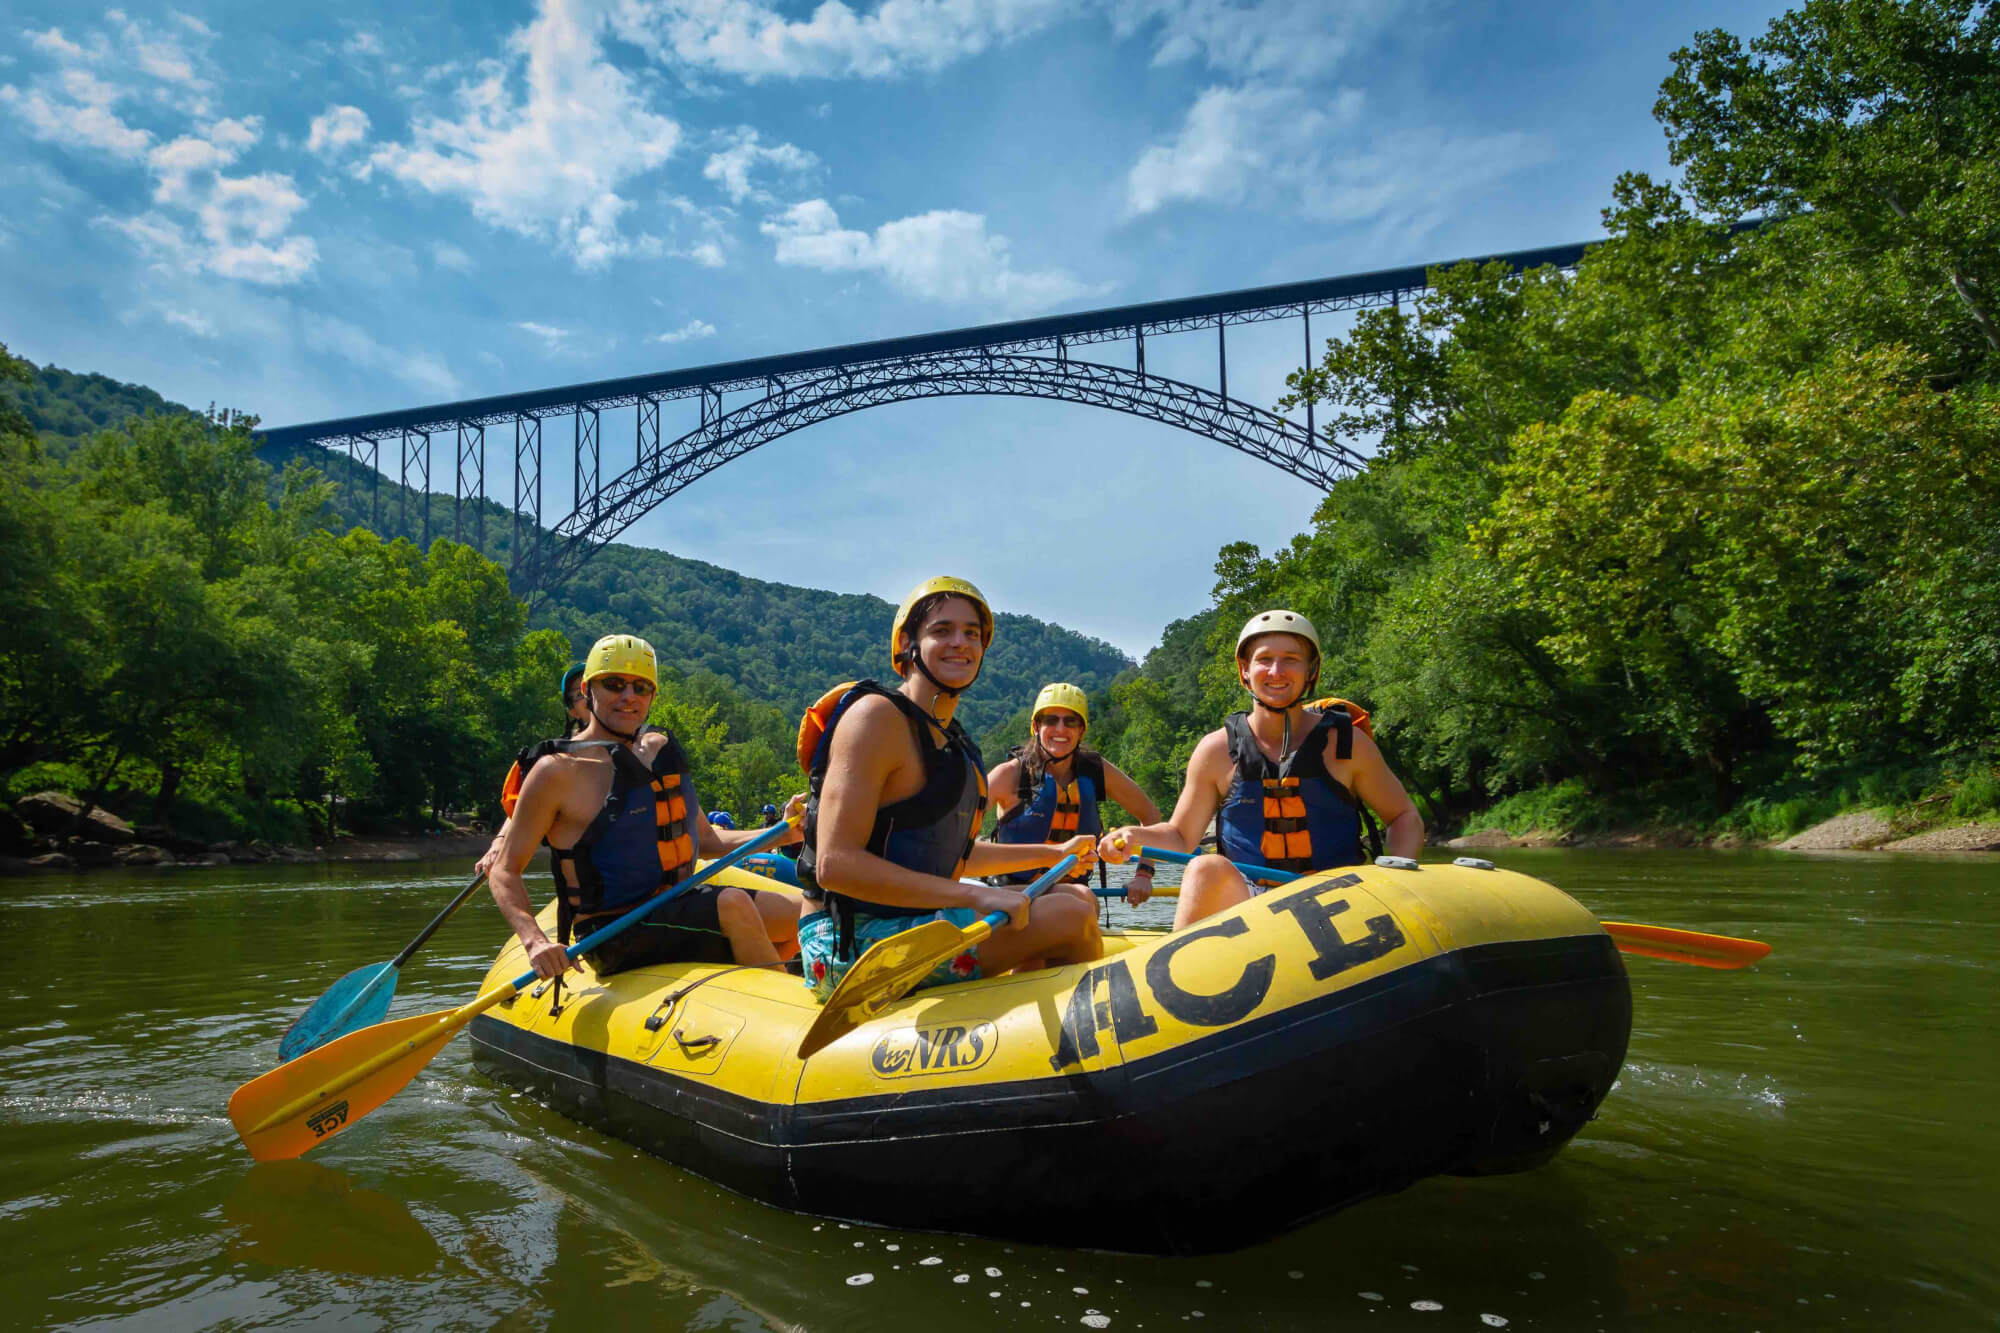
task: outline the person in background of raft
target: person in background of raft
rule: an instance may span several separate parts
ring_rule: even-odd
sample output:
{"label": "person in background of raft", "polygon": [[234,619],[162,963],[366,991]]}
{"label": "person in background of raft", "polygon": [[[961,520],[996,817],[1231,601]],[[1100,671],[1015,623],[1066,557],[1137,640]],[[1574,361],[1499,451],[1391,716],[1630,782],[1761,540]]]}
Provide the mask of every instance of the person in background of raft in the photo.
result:
{"label": "person in background of raft", "polygon": [[708,820],[713,826],[726,830],[734,831],[736,827],[733,816],[728,810],[718,810],[708,815]]}
{"label": "person in background of raft", "polygon": [[[1159,823],[1162,814],[1130,777],[1083,743],[1089,723],[1087,695],[1074,684],[1054,683],[1042,687],[1031,713],[1029,742],[1016,748],[988,774],[989,794],[999,816],[992,840],[1006,844],[1038,843],[1061,844],[1082,833],[1094,837],[1106,832],[1099,806],[1109,798],[1145,824]],[[1126,901],[1137,906],[1150,898],[1154,866],[1141,860],[1126,890]],[[1059,888],[1077,895],[1095,908],[1095,900],[1088,888],[1089,869],[1079,868]],[[1002,877],[1003,882],[1028,883],[1036,876],[1032,871]]]}
{"label": "person in background of raft", "polygon": [[[487,875],[497,861],[509,826],[523,775],[539,758],[554,752],[558,740],[546,740],[520,750],[503,784],[502,804],[505,816],[488,849],[474,865],[476,875]],[[567,718],[562,740],[571,738],[588,723],[588,715],[584,707],[581,680],[586,665],[578,660],[565,669],[560,681],[560,692]]]}
{"label": "person in background of raft", "polygon": [[939,964],[922,986],[1097,959],[1104,952],[1093,906],[1063,893],[1030,900],[1016,888],[960,881],[960,874],[991,875],[1053,865],[1067,854],[1093,860],[1095,840],[1079,836],[1066,845],[1006,845],[977,841],[986,799],[985,776],[977,748],[954,715],[961,693],[975,682],[993,637],[993,615],[982,593],[962,579],[940,577],[918,585],[899,607],[891,628],[892,660],[902,680],[895,690],[867,680],[834,688],[809,709],[801,725],[800,756],[811,777],[799,873],[806,899],[799,931],[805,982],[823,1003],[861,953],[877,942],[937,919],[965,928],[985,914],[1004,911],[1010,919],[977,947]]}
{"label": "person in background of raft", "polygon": [[[588,724],[559,750],[536,761],[524,776],[499,860],[488,875],[498,909],[523,943],[530,965],[539,976],[558,977],[572,965],[563,946],[678,885],[694,871],[697,853],[717,858],[757,834],[719,830],[704,818],[683,751],[671,734],[645,725],[657,688],[657,661],[651,645],[631,635],[611,635],[593,645],[581,680]],[[785,895],[706,885],[679,896],[585,957],[600,977],[643,965],[676,962],[711,962],[776,967],[797,941],[797,906]],[[548,843],[559,900],[559,939],[549,939],[538,923],[521,874],[538,845]]]}
{"label": "person in background of raft", "polygon": [[1239,635],[1235,652],[1239,678],[1252,697],[1251,709],[1230,715],[1222,728],[1203,737],[1190,756],[1184,786],[1170,821],[1122,828],[1104,837],[1099,850],[1112,863],[1122,862],[1143,844],[1192,853],[1215,819],[1221,855],[1200,856],[1185,869],[1174,925],[1178,929],[1243,902],[1266,886],[1249,884],[1231,861],[1270,866],[1296,875],[1370,860],[1363,843],[1364,809],[1383,823],[1389,854],[1415,859],[1425,834],[1419,813],[1372,739],[1364,714],[1342,700],[1323,700],[1321,710],[1304,705],[1319,681],[1320,651],[1318,633],[1304,616],[1276,609],[1251,617]]}

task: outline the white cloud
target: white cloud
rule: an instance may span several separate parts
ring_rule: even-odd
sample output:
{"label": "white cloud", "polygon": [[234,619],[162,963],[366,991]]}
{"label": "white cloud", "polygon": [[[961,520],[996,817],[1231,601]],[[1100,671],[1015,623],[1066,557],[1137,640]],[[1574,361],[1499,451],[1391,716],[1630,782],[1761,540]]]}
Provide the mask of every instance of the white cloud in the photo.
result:
{"label": "white cloud", "polygon": [[30,31],[25,34],[32,46],[50,55],[69,60],[80,60],[84,54],[83,48],[65,38],[60,28],[52,27],[42,32]]}
{"label": "white cloud", "polygon": [[673,257],[687,259],[703,267],[720,268],[726,265],[727,250],[734,243],[728,227],[738,215],[728,206],[704,207],[685,197],[669,196],[661,201],[669,212],[655,215],[655,220],[664,223],[668,232],[664,252]]}
{"label": "white cloud", "polygon": [[747,198],[763,203],[775,202],[769,191],[754,184],[750,176],[762,165],[795,175],[808,171],[818,164],[817,156],[790,143],[764,146],[755,128],[743,126],[724,136],[726,146],[709,156],[703,170],[704,178],[717,182],[733,203],[743,203]]}
{"label": "white cloud", "polygon": [[359,29],[343,46],[343,51],[351,55],[380,56],[384,54],[384,47],[377,32],[370,29]]}
{"label": "white cloud", "polygon": [[198,210],[199,227],[210,246],[205,266],[219,274],[259,283],[282,285],[300,281],[317,261],[317,249],[311,237],[285,235],[293,218],[306,204],[288,174],[260,173],[245,177],[219,177]]}
{"label": "white cloud", "polygon": [[154,200],[159,203],[197,206],[213,184],[205,173],[215,173],[236,161],[244,150],[256,144],[261,134],[261,118],[251,117],[239,119],[227,119],[199,127],[199,133],[184,135],[150,150],[146,160],[156,179]]}
{"label": "white cloud", "polygon": [[66,148],[99,150],[125,160],[138,160],[153,140],[149,131],[127,124],[114,108],[126,95],[123,90],[100,79],[81,66],[72,65],[62,69],[53,83],[45,80],[23,91],[11,85],[0,87],[0,101],[13,109],[34,137]]}
{"label": "white cloud", "polygon": [[362,109],[349,105],[333,105],[325,112],[310,121],[307,149],[315,154],[330,155],[360,143],[366,138],[370,125],[370,119]]}
{"label": "white cloud", "polygon": [[599,39],[600,17],[582,12],[581,0],[548,0],[540,17],[510,38],[508,60],[484,62],[479,79],[457,88],[455,116],[417,118],[410,142],[382,145],[369,156],[375,166],[428,193],[464,198],[480,219],[523,235],[556,240],[580,269],[598,268],[621,255],[662,253],[663,243],[648,233],[630,237],[620,227],[632,204],[619,192],[630,180],[663,164],[681,141],[677,122],[651,110],[635,79],[604,58]]}
{"label": "white cloud", "polygon": [[672,344],[712,337],[718,332],[713,325],[700,319],[691,319],[679,329],[654,335],[647,339],[648,343],[665,344]]}
{"label": "white cloud", "polygon": [[618,0],[613,20],[622,36],[664,60],[755,81],[767,78],[885,78],[912,71],[935,71],[963,58],[1026,36],[1077,12],[1066,0],[885,0],[863,15],[838,0],[822,0],[805,20],[790,19],[760,0]]}
{"label": "white cloud", "polygon": [[1199,94],[1174,142],[1145,149],[1127,175],[1127,209],[1132,214],[1145,214],[1175,200],[1241,201],[1252,189],[1264,187],[1281,162],[1289,169],[1314,158],[1336,128],[1356,120],[1362,95],[1349,91],[1335,97],[1330,111],[1316,107],[1298,88],[1210,88]]}
{"label": "white cloud", "polygon": [[[205,90],[211,86],[176,34],[140,24],[115,8],[105,14],[107,27],[76,43],[52,28],[33,43],[57,62],[57,69],[26,90],[0,87],[0,101],[10,105],[37,136],[70,148],[104,151],[126,162],[143,163],[153,178],[153,209],[127,218],[99,217],[96,222],[125,234],[157,268],[186,273],[204,271],[261,285],[287,285],[304,279],[318,259],[313,239],[287,233],[306,202],[289,175],[269,171],[233,177],[223,173],[261,140],[259,117],[207,119]],[[117,109],[148,78],[178,90],[166,103],[170,110],[193,111],[196,120],[186,131],[160,141],[151,131],[125,123]],[[211,34],[198,22],[181,25],[204,39]]]}
{"label": "white cloud", "polygon": [[556,326],[547,325],[531,321],[518,321],[513,326],[542,340],[546,352],[555,353],[564,349],[571,335],[569,330]]}
{"label": "white cloud", "polygon": [[359,327],[336,317],[311,312],[301,315],[303,342],[308,350],[336,355],[360,368],[392,376],[436,399],[455,398],[461,391],[459,379],[444,364],[431,354],[389,348]]}
{"label": "white cloud", "polygon": [[196,312],[177,309],[166,309],[161,312],[163,318],[167,323],[180,327],[201,338],[215,338],[215,329],[213,323],[206,317]]}
{"label": "white cloud", "polygon": [[472,256],[459,247],[440,241],[436,241],[431,244],[432,261],[439,267],[463,273],[469,273],[474,270],[475,264]]}
{"label": "white cloud", "polygon": [[994,307],[1009,313],[1043,309],[1100,291],[1057,269],[1027,272],[1014,269],[1007,238],[988,233],[983,215],[954,210],[936,210],[883,224],[873,234],[841,227],[836,211],[823,198],[800,202],[761,223],[760,230],[775,240],[777,262],[830,272],[877,271],[899,290],[923,299],[962,305]]}
{"label": "white cloud", "polygon": [[1294,87],[1209,88],[1198,97],[1173,141],[1145,149],[1127,174],[1127,215],[1146,215],[1174,203],[1197,202],[1265,207],[1328,222],[1380,221],[1421,233],[1437,223],[1447,202],[1547,156],[1546,144],[1521,133],[1455,135],[1429,126],[1371,132],[1361,119],[1362,94],[1350,89],[1319,100]]}
{"label": "white cloud", "polygon": [[1155,66],[1196,60],[1233,76],[1277,76],[1294,80],[1332,70],[1359,45],[1413,6],[1410,0],[1266,0],[1109,0],[1113,28],[1121,38],[1149,28],[1153,32]]}
{"label": "white cloud", "polygon": [[1293,80],[1326,71],[1420,0],[1094,0],[883,0],[860,11],[841,0],[821,0],[805,18],[791,18],[767,0],[617,0],[612,18],[621,36],[668,62],[746,80],[820,78],[888,78],[916,71],[930,72],[1083,16],[1105,16],[1119,39],[1150,33],[1157,66],[1195,60],[1235,77],[1280,75]]}

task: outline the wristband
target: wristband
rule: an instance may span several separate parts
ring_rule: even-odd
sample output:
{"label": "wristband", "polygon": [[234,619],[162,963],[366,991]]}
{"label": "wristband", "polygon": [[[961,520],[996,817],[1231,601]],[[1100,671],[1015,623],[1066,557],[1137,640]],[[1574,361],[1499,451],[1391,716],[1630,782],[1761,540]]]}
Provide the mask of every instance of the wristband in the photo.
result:
{"label": "wristband", "polygon": [[1150,877],[1155,873],[1156,867],[1154,863],[1142,859],[1135,863],[1134,876],[1142,874]]}

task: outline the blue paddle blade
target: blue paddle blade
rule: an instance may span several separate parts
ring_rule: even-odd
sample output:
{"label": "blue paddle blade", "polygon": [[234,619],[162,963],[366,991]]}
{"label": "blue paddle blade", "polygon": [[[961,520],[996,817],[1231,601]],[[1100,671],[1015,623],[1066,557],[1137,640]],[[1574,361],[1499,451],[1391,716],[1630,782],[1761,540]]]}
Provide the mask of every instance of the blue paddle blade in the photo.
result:
{"label": "blue paddle blade", "polygon": [[358,968],[339,980],[297,1019],[281,1041],[279,1052],[281,1063],[289,1061],[339,1037],[383,1021],[394,995],[398,971],[391,962],[382,962]]}

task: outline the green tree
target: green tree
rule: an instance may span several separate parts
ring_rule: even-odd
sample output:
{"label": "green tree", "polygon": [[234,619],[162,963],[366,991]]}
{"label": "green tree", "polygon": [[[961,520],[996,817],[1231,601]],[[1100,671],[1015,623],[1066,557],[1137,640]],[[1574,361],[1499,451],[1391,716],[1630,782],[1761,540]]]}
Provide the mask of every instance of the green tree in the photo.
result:
{"label": "green tree", "polygon": [[1655,109],[1695,205],[1729,218],[1760,210],[1784,216],[1807,210],[1821,215],[1882,266],[1909,265],[1955,297],[1961,323],[1984,344],[1984,357],[2000,349],[1992,296],[2000,270],[2000,12],[1987,0],[1811,0],[1772,22],[1764,35],[1747,44],[1723,30],[1705,31],[1678,52]]}

